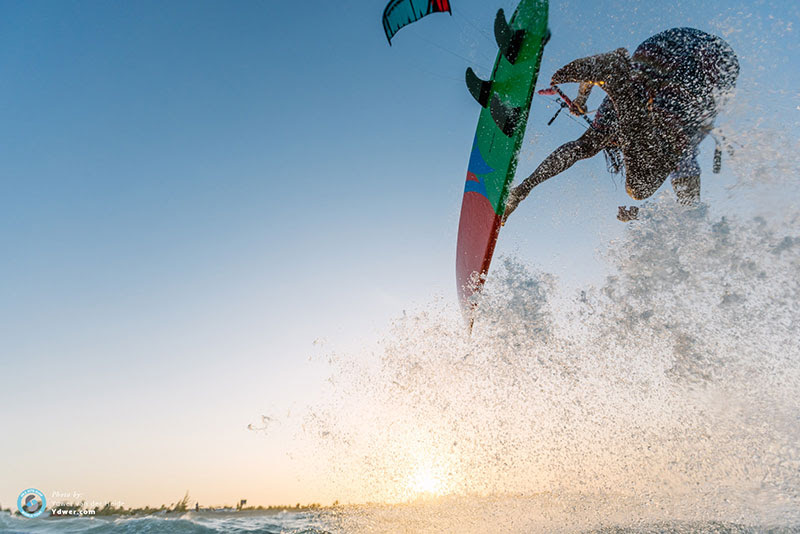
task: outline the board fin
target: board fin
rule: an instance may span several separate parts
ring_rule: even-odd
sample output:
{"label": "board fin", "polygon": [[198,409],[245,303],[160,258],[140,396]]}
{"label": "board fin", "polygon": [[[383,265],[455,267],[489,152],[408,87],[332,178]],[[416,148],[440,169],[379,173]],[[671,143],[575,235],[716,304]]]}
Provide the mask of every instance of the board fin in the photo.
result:
{"label": "board fin", "polygon": [[522,114],[522,109],[519,107],[510,107],[505,103],[495,94],[491,97],[490,110],[491,115],[495,123],[502,132],[508,137],[512,137],[520,121]]}
{"label": "board fin", "polygon": [[480,105],[485,109],[489,104],[489,99],[491,94],[492,82],[481,80],[475,73],[470,66],[466,71],[466,82],[468,89],[471,94]]}
{"label": "board fin", "polygon": [[504,11],[502,8],[498,10],[495,21],[494,29],[496,41],[502,54],[512,65],[515,64],[517,57],[526,34],[526,30],[513,30],[508,23],[505,17]]}

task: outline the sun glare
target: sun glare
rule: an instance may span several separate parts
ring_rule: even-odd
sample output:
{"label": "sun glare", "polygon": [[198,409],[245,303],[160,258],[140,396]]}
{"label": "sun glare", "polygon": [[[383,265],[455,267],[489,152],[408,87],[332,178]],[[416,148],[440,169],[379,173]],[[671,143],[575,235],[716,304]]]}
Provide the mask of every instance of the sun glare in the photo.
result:
{"label": "sun glare", "polygon": [[444,493],[444,484],[442,478],[435,473],[431,468],[424,466],[419,466],[409,478],[408,485],[408,489],[411,497],[439,496]]}

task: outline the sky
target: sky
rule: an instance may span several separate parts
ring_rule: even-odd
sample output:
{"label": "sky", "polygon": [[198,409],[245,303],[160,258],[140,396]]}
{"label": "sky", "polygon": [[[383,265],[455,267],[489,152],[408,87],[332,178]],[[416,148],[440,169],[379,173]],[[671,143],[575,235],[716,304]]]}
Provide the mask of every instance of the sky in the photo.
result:
{"label": "sky", "polygon": [[[0,5],[0,341],[0,410],[0,505],[11,508],[21,490],[31,487],[133,506],[174,502],[187,490],[201,503],[288,503],[321,500],[317,479],[298,478],[295,464],[286,460],[292,438],[267,440],[245,428],[266,413],[300,408],[320,394],[326,368],[309,358],[318,340],[355,350],[378,338],[392,317],[437,298],[455,300],[455,242],[465,171],[479,110],[462,82],[466,67],[488,76],[496,51],[490,31],[497,7],[512,12],[515,0],[453,0],[454,15],[433,15],[399,32],[388,46],[380,22],[382,0],[296,3],[273,1],[28,2],[5,0]],[[552,39],[545,50],[539,88],[558,67],[575,58],[624,46],[632,49],[648,36],[672,26],[691,26],[722,34],[741,56],[741,86],[780,92],[787,122],[798,126],[800,7],[791,0],[735,1],[552,1],[550,16]],[[599,279],[605,273],[595,250],[622,232],[616,206],[631,203],[599,156],[538,187],[503,230],[497,253],[515,255],[573,285]],[[545,97],[535,97],[517,175],[526,176],[549,151],[581,134],[584,127],[564,114],[550,127],[545,125],[556,109]],[[730,206],[723,187],[733,179],[727,171],[702,185],[704,196]],[[713,147],[705,141],[700,164],[709,177]]]}

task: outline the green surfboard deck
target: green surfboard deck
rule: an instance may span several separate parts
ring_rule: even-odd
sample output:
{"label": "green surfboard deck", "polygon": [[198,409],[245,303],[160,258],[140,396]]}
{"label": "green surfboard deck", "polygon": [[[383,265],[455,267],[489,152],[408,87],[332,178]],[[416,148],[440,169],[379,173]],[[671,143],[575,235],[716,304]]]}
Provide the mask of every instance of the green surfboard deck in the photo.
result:
{"label": "green surfboard deck", "polygon": [[470,297],[479,290],[487,273],[499,231],[509,187],[513,180],[525,131],[533,93],[538,75],[544,43],[548,34],[548,0],[521,0],[508,25],[514,30],[524,29],[526,33],[514,65],[499,51],[491,76],[492,86],[490,101],[495,94],[508,108],[520,108],[521,114],[513,134],[509,137],[498,127],[488,106],[481,109],[469,164],[459,227],[456,269],[459,296],[466,315],[471,315]]}
{"label": "green surfboard deck", "polygon": [[493,119],[488,108],[482,108],[478,123],[476,135],[477,142],[486,163],[495,170],[484,177],[488,197],[497,215],[502,216],[505,206],[505,200],[508,187],[513,180],[524,135],[535,83],[537,78],[543,49],[543,42],[547,32],[548,8],[548,0],[522,0],[508,24],[514,29],[524,29],[528,32],[521,48],[516,62],[513,66],[499,52],[492,74],[492,92],[510,107],[522,107],[523,115],[513,136],[509,138],[500,131]]}

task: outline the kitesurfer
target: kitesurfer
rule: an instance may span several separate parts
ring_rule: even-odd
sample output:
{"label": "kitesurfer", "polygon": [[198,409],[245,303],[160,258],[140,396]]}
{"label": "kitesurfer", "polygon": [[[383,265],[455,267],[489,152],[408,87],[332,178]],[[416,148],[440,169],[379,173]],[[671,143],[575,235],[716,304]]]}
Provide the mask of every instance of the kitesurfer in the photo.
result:
{"label": "kitesurfer", "polygon": [[[558,70],[552,77],[551,85],[580,81],[579,96],[570,104],[570,111],[577,115],[585,114],[585,104],[592,88],[597,84],[607,92],[591,126],[580,138],[562,145],[546,158],[533,173],[509,193],[503,220],[507,218],[535,186],[566,170],[579,160],[591,157],[602,151],[606,152],[610,170],[620,172],[624,166],[627,193],[635,200],[642,200],[651,196],[669,176],[680,204],[693,205],[700,200],[700,169],[696,160],[699,144],[711,130],[723,96],[734,87],[739,70],[738,60],[731,47],[723,39],[693,28],[673,28],[650,37],[639,46],[631,58],[625,48],[576,60]],[[639,208],[620,207],[617,217],[623,221],[635,219]]]}

